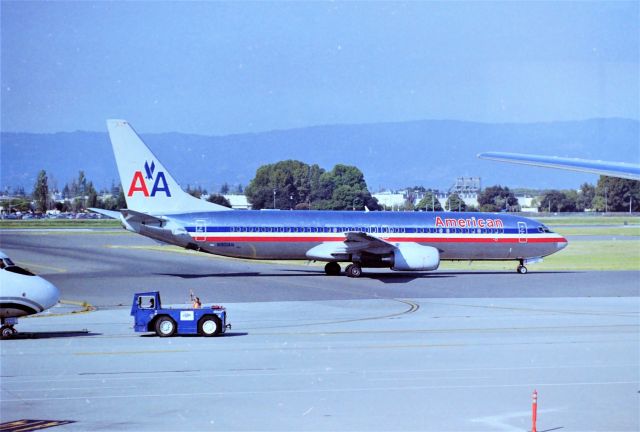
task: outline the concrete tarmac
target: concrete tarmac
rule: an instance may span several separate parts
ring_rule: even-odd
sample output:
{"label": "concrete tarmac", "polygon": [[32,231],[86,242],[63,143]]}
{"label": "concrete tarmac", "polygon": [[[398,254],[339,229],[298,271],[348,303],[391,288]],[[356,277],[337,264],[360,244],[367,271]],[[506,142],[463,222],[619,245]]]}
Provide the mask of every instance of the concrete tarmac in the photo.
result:
{"label": "concrete tarmac", "polygon": [[[512,272],[440,272],[417,274],[369,270],[362,279],[324,276],[321,267],[286,264],[271,265],[162,251],[143,237],[117,233],[28,234],[2,232],[0,247],[18,262],[29,267],[61,287],[64,299],[90,302],[99,308],[93,312],[56,315],[57,308],[42,317],[23,319],[18,326],[22,337],[1,342],[0,418],[3,423],[24,419],[70,421],[56,430],[510,430],[531,430],[531,394],[535,388],[539,394],[537,430],[640,430],[640,325],[639,272],[534,272],[523,276]],[[206,302],[225,303],[234,329],[221,338],[182,337],[166,338],[133,333],[129,308],[133,291],[159,289],[166,303],[184,303],[191,287]]]}
{"label": "concrete tarmac", "polygon": [[532,264],[529,274],[523,276],[514,272],[517,263],[513,262],[513,271],[474,271],[396,272],[385,269],[364,269],[364,276],[359,279],[325,276],[322,265],[306,265],[302,262],[267,264],[252,261],[226,259],[192,251],[173,252],[149,239],[122,230],[90,233],[81,231],[56,232],[40,231],[9,232],[5,230],[0,235],[0,247],[16,261],[45,277],[61,289],[63,299],[90,303],[99,308],[129,305],[134,291],[159,290],[166,301],[175,303],[186,302],[191,288],[203,299],[218,302],[291,301],[397,298],[505,298],[638,296],[640,292],[640,271],[598,272],[538,272]]}

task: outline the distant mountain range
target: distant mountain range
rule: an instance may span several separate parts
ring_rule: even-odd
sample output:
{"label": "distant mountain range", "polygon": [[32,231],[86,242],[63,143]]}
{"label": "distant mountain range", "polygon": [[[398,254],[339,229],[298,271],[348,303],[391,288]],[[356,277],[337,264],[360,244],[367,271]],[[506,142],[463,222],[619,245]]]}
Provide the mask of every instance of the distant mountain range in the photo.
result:
{"label": "distant mountain range", "polygon": [[[182,185],[201,186],[210,191],[218,189],[222,183],[247,185],[261,165],[287,159],[296,159],[308,163],[315,163],[329,171],[337,163],[355,165],[362,170],[371,191],[417,185],[446,189],[460,176],[481,176],[483,186],[498,184],[514,187],[549,188],[577,188],[584,181],[595,183],[598,176],[507,164],[476,159],[476,153],[488,151],[502,151],[532,153],[638,163],[640,159],[640,121],[614,118],[551,123],[497,124],[439,120],[349,125],[332,125],[246,134],[211,136],[176,133],[149,134],[141,133],[143,139]],[[75,178],[81,169],[97,187],[108,187],[118,176],[107,132],[77,132],[45,134],[1,132],[0,178],[1,188],[21,186],[30,192],[39,170],[44,169],[60,188]]]}

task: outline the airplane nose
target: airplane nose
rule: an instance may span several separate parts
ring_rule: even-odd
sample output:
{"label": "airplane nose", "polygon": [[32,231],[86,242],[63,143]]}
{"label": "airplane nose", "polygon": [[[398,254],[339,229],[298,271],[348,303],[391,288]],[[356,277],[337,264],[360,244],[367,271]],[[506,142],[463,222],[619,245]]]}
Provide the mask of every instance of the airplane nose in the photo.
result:
{"label": "airplane nose", "polygon": [[562,236],[560,236],[559,241],[555,244],[557,245],[557,249],[560,250],[561,250],[568,246],[568,242],[566,238]]}
{"label": "airplane nose", "polygon": [[40,304],[46,309],[50,308],[58,303],[60,297],[60,293],[57,287],[46,280],[40,277],[41,280],[39,292],[40,292]]}

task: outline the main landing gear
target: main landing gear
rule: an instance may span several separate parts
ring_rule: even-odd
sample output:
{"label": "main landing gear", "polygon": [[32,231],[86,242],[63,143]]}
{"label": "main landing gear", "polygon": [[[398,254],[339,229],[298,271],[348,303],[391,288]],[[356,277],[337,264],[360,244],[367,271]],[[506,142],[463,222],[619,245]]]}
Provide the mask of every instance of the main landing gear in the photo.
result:
{"label": "main landing gear", "polygon": [[325,265],[325,273],[330,276],[336,276],[340,274],[341,270],[341,269],[340,265],[336,262],[330,262]]}
{"label": "main landing gear", "polygon": [[362,269],[360,265],[355,263],[351,264],[346,267],[345,272],[348,277],[355,278],[359,278],[362,274]]}
{"label": "main landing gear", "polygon": [[8,325],[3,325],[0,329],[0,334],[2,339],[6,339],[10,338],[14,336],[18,333],[16,329],[13,326],[13,324],[6,324]]}
{"label": "main landing gear", "polygon": [[[356,263],[348,265],[345,269],[345,273],[348,277],[357,278],[362,275],[362,269],[360,265]],[[340,275],[341,269],[340,265],[336,262],[330,262],[325,265],[325,273],[330,276],[335,276]]]}
{"label": "main landing gear", "polygon": [[525,267],[523,260],[520,260],[520,264],[518,266],[516,271],[521,274],[526,274],[528,271],[527,267]]}

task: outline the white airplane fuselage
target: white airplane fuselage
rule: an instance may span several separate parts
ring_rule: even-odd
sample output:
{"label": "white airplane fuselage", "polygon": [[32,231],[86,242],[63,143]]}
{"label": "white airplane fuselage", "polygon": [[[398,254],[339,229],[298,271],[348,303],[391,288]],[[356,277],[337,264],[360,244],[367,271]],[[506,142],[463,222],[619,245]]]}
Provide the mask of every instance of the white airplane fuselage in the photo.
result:
{"label": "white airplane fuselage", "polygon": [[17,266],[4,254],[0,252],[0,298],[0,317],[4,325],[6,319],[11,318],[16,318],[36,314],[52,307],[58,302],[60,294],[59,289],[43,278],[35,275],[21,267]]}
{"label": "white airplane fuselage", "polygon": [[[348,233],[361,233],[375,237],[401,248],[405,245],[414,244],[437,249],[441,260],[525,260],[549,255],[564,248],[568,243],[563,236],[552,232],[542,224],[532,219],[506,214],[437,212],[263,211],[262,211],[239,211],[235,212],[202,212],[162,216],[164,221],[136,223],[134,218],[126,220],[131,230],[154,239],[187,248],[224,256],[254,259],[288,260],[353,261],[354,255],[360,255],[355,259],[365,267],[389,266],[390,252],[377,254],[372,251],[340,251],[341,245],[348,241]],[[321,246],[330,253],[323,256]]]}

